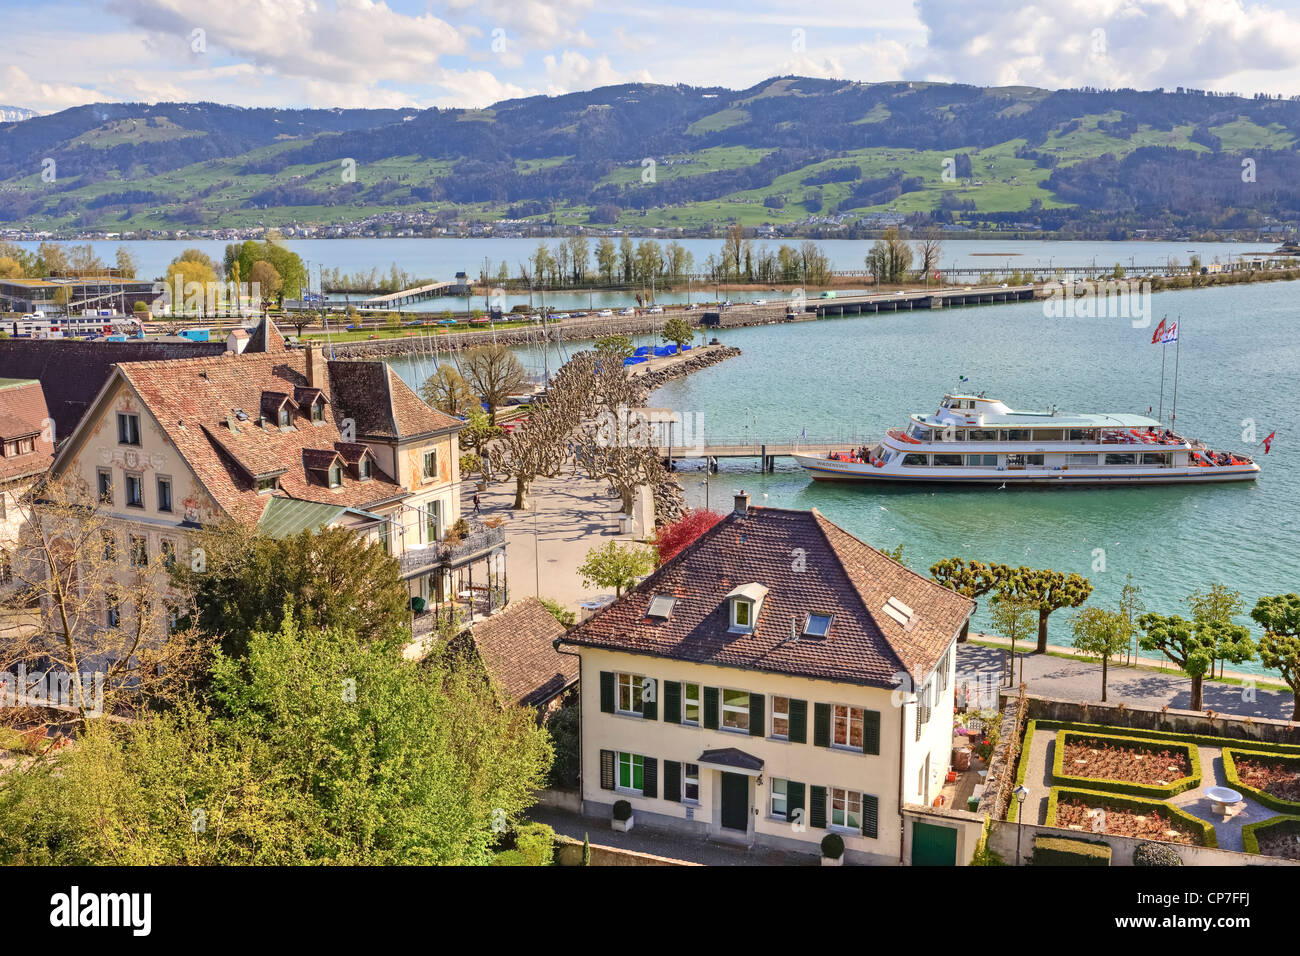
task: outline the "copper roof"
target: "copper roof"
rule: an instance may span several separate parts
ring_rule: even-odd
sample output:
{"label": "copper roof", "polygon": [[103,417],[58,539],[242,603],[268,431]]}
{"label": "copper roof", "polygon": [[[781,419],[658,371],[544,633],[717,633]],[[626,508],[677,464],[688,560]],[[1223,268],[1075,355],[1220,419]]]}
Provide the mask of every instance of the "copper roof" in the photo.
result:
{"label": "copper roof", "polygon": [[[752,507],[744,514],[731,513],[636,587],[568,633],[564,642],[681,660],[879,687],[896,687],[903,672],[919,683],[935,666],[975,607],[972,601],[913,572],[812,511]],[[767,588],[752,632],[732,633],[727,594],[753,582]],[[803,631],[809,613],[833,615],[827,637],[804,636]],[[667,620],[646,616],[655,595],[671,595],[677,599]],[[883,611],[890,597],[912,609],[912,617],[906,627]]]}

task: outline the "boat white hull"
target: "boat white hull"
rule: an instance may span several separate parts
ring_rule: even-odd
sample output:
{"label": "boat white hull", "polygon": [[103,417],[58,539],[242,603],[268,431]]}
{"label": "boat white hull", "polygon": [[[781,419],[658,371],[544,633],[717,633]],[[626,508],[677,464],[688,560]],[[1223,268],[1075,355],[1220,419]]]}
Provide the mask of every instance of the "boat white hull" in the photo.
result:
{"label": "boat white hull", "polygon": [[1256,480],[1260,467],[1254,463],[1211,467],[1129,468],[1039,468],[1006,469],[967,467],[874,467],[868,464],[833,460],[821,457],[795,454],[794,459],[814,480],[847,482],[924,483],[1010,486],[1033,485],[1077,486],[1216,483]]}

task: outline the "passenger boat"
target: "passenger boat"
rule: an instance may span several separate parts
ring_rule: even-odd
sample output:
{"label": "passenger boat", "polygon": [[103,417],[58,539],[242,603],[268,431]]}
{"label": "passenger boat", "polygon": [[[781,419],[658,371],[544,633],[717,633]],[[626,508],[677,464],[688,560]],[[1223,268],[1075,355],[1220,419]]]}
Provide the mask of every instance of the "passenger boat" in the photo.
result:
{"label": "passenger boat", "polygon": [[1014,485],[1124,485],[1247,481],[1256,479],[1260,467],[1246,455],[1209,449],[1204,443],[1175,434],[1153,418],[1122,414],[1072,414],[1059,411],[1018,411],[982,394],[946,394],[935,415],[912,415],[906,429],[890,429],[878,444],[847,452],[832,452],[828,455],[794,454],[796,460],[815,480]]}

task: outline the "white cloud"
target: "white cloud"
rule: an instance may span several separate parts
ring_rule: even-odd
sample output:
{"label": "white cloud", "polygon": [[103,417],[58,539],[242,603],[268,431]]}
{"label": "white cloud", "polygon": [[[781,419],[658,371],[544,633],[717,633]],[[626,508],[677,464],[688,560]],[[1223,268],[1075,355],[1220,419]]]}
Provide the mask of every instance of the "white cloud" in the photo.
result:
{"label": "white cloud", "polygon": [[555,95],[602,86],[634,82],[653,82],[647,70],[634,71],[626,76],[613,67],[608,56],[602,54],[593,60],[575,51],[565,49],[560,56],[548,55],[543,58],[546,75],[547,90],[551,95]]}
{"label": "white cloud", "polygon": [[0,104],[26,108],[44,112],[55,112],[66,108],[109,98],[95,88],[63,83],[49,83],[37,81],[16,65],[10,64],[0,71]]}
{"label": "white cloud", "polygon": [[586,45],[584,32],[576,25],[594,6],[594,0],[446,0],[441,6],[461,14],[471,13],[479,19],[507,30],[507,35],[531,48],[538,48],[563,43],[574,45]]}

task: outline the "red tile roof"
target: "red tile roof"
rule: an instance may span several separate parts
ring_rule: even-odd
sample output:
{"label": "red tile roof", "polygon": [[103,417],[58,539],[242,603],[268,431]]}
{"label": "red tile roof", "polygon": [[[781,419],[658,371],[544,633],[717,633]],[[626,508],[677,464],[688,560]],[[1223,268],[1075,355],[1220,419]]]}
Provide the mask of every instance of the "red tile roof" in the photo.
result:
{"label": "red tile roof", "polygon": [[[564,642],[681,660],[879,687],[896,687],[903,671],[919,684],[934,667],[975,607],[973,602],[907,569],[824,518],[819,512],[751,507],[745,515],[730,514],[634,589],[569,632]],[[752,633],[731,633],[727,596],[733,589],[755,582],[768,588]],[[829,633],[824,639],[802,635],[808,613],[833,615]],[[651,600],[661,594],[678,598],[667,620],[646,617]],[[912,609],[910,623],[905,627],[882,610],[891,597]]]}
{"label": "red tile roof", "polygon": [[554,649],[553,641],[566,630],[534,596],[510,603],[506,608],[472,627],[472,639],[490,678],[506,702],[536,707],[551,700],[578,680],[578,659],[571,654],[561,654]]}
{"label": "red tile roof", "polygon": [[34,381],[20,381],[0,387],[0,440],[11,440],[33,436],[33,452],[0,457],[0,480],[11,480],[39,474],[47,469],[53,457],[53,444],[49,429],[45,424],[49,414],[41,383]]}

